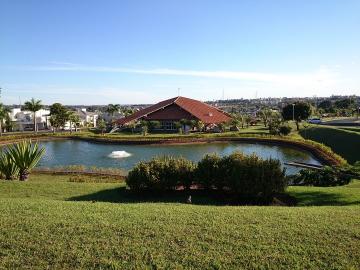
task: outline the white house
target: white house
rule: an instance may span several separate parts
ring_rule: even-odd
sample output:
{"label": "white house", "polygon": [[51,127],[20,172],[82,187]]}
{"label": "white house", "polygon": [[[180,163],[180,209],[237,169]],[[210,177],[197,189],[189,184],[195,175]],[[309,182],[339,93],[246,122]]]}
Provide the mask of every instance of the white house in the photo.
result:
{"label": "white house", "polygon": [[82,109],[77,110],[76,114],[79,115],[80,119],[81,125],[82,126],[96,127],[99,116],[99,114],[95,112],[87,112],[86,108],[82,108]]}
{"label": "white house", "polygon": [[[34,115],[33,112],[29,111],[23,111],[22,112],[20,108],[12,108],[9,114],[11,120],[14,124],[14,126],[13,130],[16,131],[27,131],[34,130],[34,118],[33,120]],[[49,124],[49,117],[50,111],[46,109],[41,109],[35,113],[36,121],[38,130],[43,130],[48,128]]]}

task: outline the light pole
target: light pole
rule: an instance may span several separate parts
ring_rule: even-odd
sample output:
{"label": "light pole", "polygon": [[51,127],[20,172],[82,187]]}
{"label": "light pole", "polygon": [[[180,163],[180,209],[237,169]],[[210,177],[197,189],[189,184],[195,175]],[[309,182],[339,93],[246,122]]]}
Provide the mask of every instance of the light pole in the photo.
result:
{"label": "light pole", "polygon": [[292,104],[293,108],[293,121],[295,121],[295,104],[296,103]]}

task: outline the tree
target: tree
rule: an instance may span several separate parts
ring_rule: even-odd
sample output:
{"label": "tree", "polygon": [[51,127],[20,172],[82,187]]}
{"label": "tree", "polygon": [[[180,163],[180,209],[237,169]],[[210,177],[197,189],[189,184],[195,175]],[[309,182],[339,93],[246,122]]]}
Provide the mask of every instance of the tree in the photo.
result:
{"label": "tree", "polygon": [[143,136],[146,136],[148,131],[148,122],[146,121],[142,121],[141,120],[140,125],[142,129]]}
{"label": "tree", "polygon": [[148,123],[148,127],[150,131],[154,131],[153,130],[161,127],[161,123],[158,121],[149,121]]}
{"label": "tree", "polygon": [[109,104],[107,107],[106,111],[111,117],[112,119],[113,117],[115,113],[115,112],[119,112],[120,108],[121,108],[119,104]]}
{"label": "tree", "polygon": [[19,170],[19,181],[26,181],[31,170],[33,168],[37,165],[44,153],[45,149],[39,147],[37,143],[34,144],[30,141],[24,141],[15,144],[8,148],[8,152],[14,164],[15,163]]}
{"label": "tree", "polygon": [[9,114],[7,112],[5,119],[5,128],[7,132],[13,131],[15,125],[14,123],[11,119]]}
{"label": "tree", "polygon": [[36,114],[36,112],[43,108],[43,105],[41,104],[41,100],[36,100],[33,98],[29,101],[25,102],[24,107],[24,109],[29,111],[33,112],[34,129],[34,133],[38,132],[37,131]]}
{"label": "tree", "polygon": [[197,124],[197,121],[195,120],[189,120],[188,123],[188,124],[190,127],[192,131],[196,126]]}
{"label": "tree", "polygon": [[75,128],[75,132],[77,132],[77,128],[80,127],[80,116],[74,113],[73,113],[69,115],[70,127],[70,132],[71,130],[72,124],[73,124]]}
{"label": "tree", "polygon": [[265,108],[260,111],[260,116],[263,122],[265,127],[267,127],[270,116],[271,118],[272,112],[270,109]]}
{"label": "tree", "polygon": [[66,123],[69,119],[69,115],[70,117],[71,113],[69,113],[67,108],[60,103],[55,103],[50,106],[50,123],[53,127],[54,128],[53,131],[55,134],[55,130],[65,126]]}
{"label": "tree", "polygon": [[355,103],[355,101],[354,100],[350,98],[348,98],[344,99],[338,100],[335,102],[335,106],[339,109],[350,109]]}
{"label": "tree", "polygon": [[198,120],[197,122],[196,120],[196,129],[199,131],[203,131],[203,130],[205,126],[205,125],[202,121]]}
{"label": "tree", "polygon": [[97,127],[101,132],[101,133],[103,136],[106,129],[106,123],[104,119],[101,119],[98,123]]}
{"label": "tree", "polygon": [[67,112],[67,108],[60,103],[55,103],[50,106],[50,115],[61,115]]}
{"label": "tree", "polygon": [[179,122],[181,121],[176,121],[178,122],[174,122],[174,125],[176,129],[177,127],[179,134],[183,134],[183,130],[182,125],[183,127],[182,123]]}
{"label": "tree", "polygon": [[1,103],[0,104],[0,136],[2,136],[3,130],[3,123],[4,119],[7,119],[5,118],[9,116],[9,114],[10,110],[7,108]]}
{"label": "tree", "polygon": [[252,118],[250,115],[246,115],[245,118],[245,120],[247,127],[248,128],[251,122]]}
{"label": "tree", "polygon": [[63,119],[58,116],[60,115],[51,115],[49,119],[50,123],[53,128],[53,132],[55,135],[55,131],[61,127],[62,125],[63,127]]}
{"label": "tree", "polygon": [[189,120],[185,119],[182,119],[178,122],[183,126],[181,127],[183,131],[184,133],[186,130],[186,126],[189,125]]}
{"label": "tree", "polygon": [[71,111],[67,111],[66,113],[67,115],[65,116],[68,121],[69,121],[70,127],[70,133],[72,133],[72,127],[75,126],[75,132],[77,132],[77,128],[80,123],[80,119],[79,115],[75,114],[75,112]]}
{"label": "tree", "polygon": [[324,112],[329,113],[333,112],[333,105],[331,101],[329,100],[325,100],[321,102],[317,105],[318,109],[322,109]]}
{"label": "tree", "polygon": [[296,126],[297,126],[297,130],[299,130],[299,123],[304,120],[308,119],[311,115],[311,106],[309,103],[303,102],[297,102],[293,104],[289,104],[284,107],[282,111],[282,116],[284,120],[295,120]]}

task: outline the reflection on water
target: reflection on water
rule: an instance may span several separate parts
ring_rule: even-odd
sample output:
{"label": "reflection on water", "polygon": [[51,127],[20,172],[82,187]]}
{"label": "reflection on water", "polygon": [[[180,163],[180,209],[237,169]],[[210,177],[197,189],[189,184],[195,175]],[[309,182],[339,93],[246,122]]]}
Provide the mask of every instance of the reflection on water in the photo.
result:
{"label": "reflection on water", "polygon": [[[257,144],[241,143],[217,143],[195,144],[169,145],[125,145],[101,144],[79,141],[66,140],[64,141],[57,141],[43,142],[40,144],[46,148],[46,153],[38,166],[49,167],[68,165],[80,165],[104,167],[114,167],[129,170],[140,160],[148,160],[155,156],[164,155],[182,156],[196,162],[208,153],[217,153],[222,156],[230,154],[235,151],[240,151],[246,154],[250,154],[255,153],[263,158],[273,158],[278,159],[282,162],[298,161],[313,164],[321,164],[310,153],[288,147]],[[300,169],[293,167],[286,166],[288,175],[296,172]],[[120,154],[122,158],[115,158],[114,155],[118,157]]]}

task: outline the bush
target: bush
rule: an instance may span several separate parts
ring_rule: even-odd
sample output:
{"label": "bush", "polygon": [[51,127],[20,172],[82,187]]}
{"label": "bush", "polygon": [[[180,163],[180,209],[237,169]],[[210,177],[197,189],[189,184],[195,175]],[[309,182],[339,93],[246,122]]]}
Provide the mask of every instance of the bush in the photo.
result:
{"label": "bush", "polygon": [[200,184],[203,188],[208,189],[210,189],[214,187],[217,183],[221,177],[219,174],[220,172],[219,168],[221,160],[221,158],[216,154],[208,154],[203,157],[203,159],[198,162],[196,171],[195,172],[195,178],[198,184]]}
{"label": "bush", "polygon": [[7,180],[11,180],[15,179],[18,175],[19,173],[19,169],[13,161],[9,153],[7,152],[3,153],[1,153],[0,160],[0,169],[1,177],[6,179]]}
{"label": "bush", "polygon": [[350,175],[347,171],[343,171],[339,168],[326,166],[319,170],[311,170],[305,169],[301,170],[298,174],[293,177],[292,180],[294,185],[311,186],[318,186],[322,187],[335,186],[339,186],[349,184],[352,178],[351,173]]}
{"label": "bush", "polygon": [[279,134],[285,136],[289,135],[290,134],[292,130],[291,126],[284,124],[280,126],[279,129]]}
{"label": "bush", "polygon": [[126,182],[130,188],[136,191],[151,190],[163,191],[176,189],[176,187],[183,186],[188,189],[192,184],[196,184],[208,190],[214,190],[220,193],[227,192],[240,197],[247,198],[262,198],[267,199],[272,197],[276,193],[284,192],[286,186],[285,171],[281,166],[279,160],[269,159],[263,159],[255,155],[246,156],[239,152],[236,152],[228,156],[221,158],[217,154],[207,155],[199,161],[197,166],[192,162],[183,158],[164,157],[160,158],[155,158],[148,162],[139,162],[129,173]]}
{"label": "bush", "polygon": [[219,175],[223,177],[216,184],[217,188],[228,190],[242,197],[256,197],[269,198],[274,194],[284,192],[286,185],[285,170],[281,168],[280,160],[270,159],[262,159],[254,154],[249,156],[244,155],[238,152],[236,152],[228,156],[222,158],[221,162]]}
{"label": "bush", "polygon": [[139,191],[144,190],[154,190],[158,191],[175,190],[179,185],[189,189],[193,182],[195,165],[194,163],[183,158],[177,158],[166,156],[162,157],[157,157],[148,162],[139,162],[129,173],[126,182],[131,189]]}

